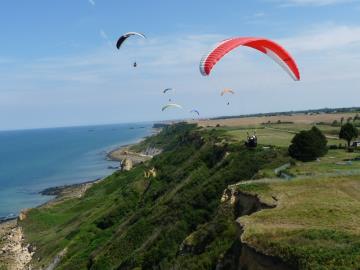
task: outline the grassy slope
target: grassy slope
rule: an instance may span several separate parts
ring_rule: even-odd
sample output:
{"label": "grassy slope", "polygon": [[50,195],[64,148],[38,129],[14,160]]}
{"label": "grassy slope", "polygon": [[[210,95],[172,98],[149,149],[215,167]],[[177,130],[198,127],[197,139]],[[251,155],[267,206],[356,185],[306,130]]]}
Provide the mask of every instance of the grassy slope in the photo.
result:
{"label": "grassy slope", "polygon": [[260,196],[261,200],[274,203],[274,197],[278,200],[276,208],[262,211],[246,217],[241,218],[241,223],[246,226],[242,239],[259,250],[268,254],[277,255],[301,269],[358,269],[360,265],[360,183],[359,176],[331,178],[306,179],[268,183],[240,185],[238,188]]}
{"label": "grassy slope", "polygon": [[[82,199],[73,199],[49,208],[45,207],[30,211],[27,219],[22,223],[28,240],[37,246],[35,266],[48,265],[57,254],[66,247],[67,255],[62,259],[58,269],[131,269],[138,266],[144,269],[179,267],[189,269],[205,269],[214,268],[220,256],[225,253],[236,239],[235,223],[232,209],[220,205],[220,197],[227,185],[250,178],[260,169],[277,166],[289,160],[279,150],[273,149],[248,151],[241,144],[233,143],[229,145],[222,142],[222,131],[198,131],[192,126],[179,125],[168,129],[159,135],[144,142],[144,146],[149,144],[164,148],[164,152],[148,163],[141,165],[126,173],[116,173],[89,189]],[[178,256],[181,243],[193,232],[191,243],[196,252],[184,252],[183,256]],[[144,170],[155,166],[158,176],[150,180],[143,177]]]}
{"label": "grassy slope", "polygon": [[[267,254],[280,256],[286,261],[301,269],[360,269],[360,263],[360,212],[360,161],[344,162],[358,157],[360,153],[349,153],[343,150],[330,150],[327,155],[323,157],[318,161],[304,163],[300,162],[286,171],[296,177],[292,180],[266,179],[244,183],[238,186],[239,190],[259,196],[262,201],[272,205],[277,204],[276,208],[262,211],[240,219],[245,228],[242,239],[257,249]],[[302,125],[280,124],[277,128],[296,132],[304,128],[309,128],[309,125]],[[333,127],[325,126],[321,128],[325,133],[335,135],[336,131]],[[289,142],[287,137],[284,141],[276,141],[276,134],[274,142],[280,146],[286,146]]]}
{"label": "grassy slope", "polygon": [[[230,248],[236,237],[234,209],[225,204],[220,204],[220,197],[226,186],[253,177],[260,178],[268,176],[274,177],[273,168],[290,161],[282,149],[258,149],[254,151],[245,150],[238,141],[245,138],[246,130],[236,128],[198,131],[193,127],[180,125],[147,140],[137,147],[155,146],[166,149],[161,155],[127,173],[117,173],[90,189],[84,198],[72,200],[53,207],[33,210],[23,225],[28,239],[38,247],[37,257],[41,258],[37,265],[46,264],[63,248],[68,247],[68,252],[58,269],[132,269],[136,267],[144,269],[160,268],[167,269],[174,267],[180,269],[213,269],[219,258]],[[262,200],[272,204],[277,203],[277,208],[265,210],[241,219],[245,227],[244,240],[254,247],[268,254],[277,255],[301,269],[356,269],[360,267],[360,233],[358,227],[360,216],[360,184],[359,177],[360,161],[342,165],[343,160],[357,157],[357,153],[347,153],[343,150],[332,150],[318,162],[300,163],[288,169],[288,173],[298,176],[294,180],[262,179],[238,186],[240,190],[259,195]],[[271,133],[259,139],[261,143],[286,147],[292,137],[291,133],[275,130],[263,130]],[[154,166],[159,175],[150,181],[143,178],[143,170]],[[296,131],[302,128],[296,125],[283,125],[284,130]],[[278,132],[286,134],[286,138],[275,136]],[[225,137],[228,143],[223,143]]]}
{"label": "grassy slope", "polygon": [[[230,136],[240,141],[245,139],[248,131],[252,135],[255,131],[260,142],[265,145],[274,145],[282,147],[286,147],[290,144],[292,139],[296,133],[302,130],[310,129],[313,126],[309,124],[298,124],[294,125],[288,124],[272,124],[274,125],[260,126],[255,128],[251,127],[243,128],[245,127],[237,128],[225,128]],[[323,125],[317,127],[319,127],[325,134],[328,138],[328,145],[337,145],[340,143],[345,144],[344,142],[336,138],[335,132],[338,132],[339,128]]]}

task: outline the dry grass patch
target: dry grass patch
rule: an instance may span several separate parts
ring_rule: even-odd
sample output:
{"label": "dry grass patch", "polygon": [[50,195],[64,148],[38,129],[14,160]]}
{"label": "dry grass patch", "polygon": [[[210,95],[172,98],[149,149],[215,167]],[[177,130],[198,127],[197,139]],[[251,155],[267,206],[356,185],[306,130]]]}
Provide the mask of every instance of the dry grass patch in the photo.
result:
{"label": "dry grass patch", "polygon": [[203,127],[220,125],[223,126],[239,126],[260,125],[269,121],[275,123],[279,121],[284,122],[293,122],[297,124],[311,124],[321,122],[331,123],[335,120],[339,121],[343,116],[345,120],[350,117],[354,117],[357,113],[337,113],[327,114],[323,114],[307,115],[308,114],[285,115],[272,116],[250,117],[234,118],[224,119],[204,120],[192,121],[197,123]]}

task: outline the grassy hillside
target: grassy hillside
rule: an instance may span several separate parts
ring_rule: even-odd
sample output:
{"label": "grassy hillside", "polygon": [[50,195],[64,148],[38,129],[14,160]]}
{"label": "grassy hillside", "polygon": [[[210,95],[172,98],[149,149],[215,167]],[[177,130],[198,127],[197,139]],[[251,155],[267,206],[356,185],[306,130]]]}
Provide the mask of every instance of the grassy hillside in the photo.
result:
{"label": "grassy hillside", "polygon": [[245,228],[242,240],[264,253],[278,256],[291,263],[295,268],[306,269],[359,269],[360,265],[360,217],[360,180],[358,176],[347,177],[308,179],[259,183],[249,183],[238,186],[239,190],[250,192],[259,196],[261,200],[277,204],[276,208],[262,211],[240,219]]}
{"label": "grassy hillside", "polygon": [[[48,265],[58,253],[66,248],[66,253],[57,269],[133,269],[137,267],[146,269],[179,267],[189,269],[210,269],[215,267],[221,255],[225,253],[236,239],[236,228],[234,212],[231,208],[219,207],[221,195],[228,185],[251,178],[260,169],[277,166],[287,161],[287,157],[278,149],[266,149],[248,150],[239,143],[228,144],[223,139],[223,131],[198,130],[195,126],[180,124],[168,128],[158,135],[142,143],[143,147],[150,144],[164,149],[163,153],[147,163],[138,166],[129,172],[118,172],[90,188],[83,198],[69,200],[51,207],[44,207],[30,211],[26,220],[21,224],[24,228],[27,239],[37,247],[36,258],[33,263],[37,266]],[[144,179],[144,171],[152,167],[156,168],[157,178]],[[181,249],[184,239],[193,246],[191,250]]]}
{"label": "grassy hillside", "polygon": [[[272,136],[260,138],[260,143],[277,146],[246,149],[242,142],[248,129],[238,128],[199,129],[194,125],[178,124],[165,128],[160,134],[149,138],[132,149],[139,151],[148,147],[162,148],[163,152],[151,160],[137,166],[129,172],[117,172],[89,189],[82,198],[68,199],[54,205],[31,210],[21,224],[25,230],[26,240],[38,247],[33,262],[35,267],[48,266],[58,254],[63,254],[57,269],[214,269],[233,252],[240,252],[235,248],[239,235],[237,220],[240,211],[235,204],[221,203],[221,197],[229,185],[238,191],[259,197],[262,202],[276,207],[239,218],[244,230],[242,241],[265,254],[279,257],[295,269],[360,269],[360,232],[358,228],[360,213],[360,183],[357,179],[360,172],[360,161],[356,161],[359,153],[347,153],[342,149],[330,150],[326,156],[317,161],[308,163],[294,162],[286,155],[286,148],[291,134],[302,127],[289,124],[279,128],[284,130],[263,129],[267,132],[279,132],[287,134],[286,138]],[[293,178],[289,180],[278,179],[274,169],[286,163],[293,164],[284,171]],[[155,167],[156,177],[144,178],[144,172]],[[334,133],[330,127],[325,128]]]}
{"label": "grassy hillside", "polygon": [[[293,178],[290,180],[279,179],[275,177],[244,182],[236,186],[236,190],[257,196],[263,202],[277,207],[258,212],[240,219],[240,223],[245,228],[241,240],[263,253],[279,257],[290,264],[296,269],[360,269],[360,231],[358,225],[360,221],[360,169],[359,152],[348,152],[343,149],[330,150],[325,156],[314,162],[297,162],[284,171]],[[265,129],[265,132],[297,132],[304,129],[309,129],[311,125],[305,124],[280,124],[271,126],[272,130]],[[288,138],[282,138],[268,133],[268,137],[259,140],[267,143],[267,139],[280,146],[288,146]],[[339,128],[323,125],[319,128],[328,136],[335,136],[339,132]],[[228,133],[233,136],[245,131],[233,128]],[[270,172],[266,171],[257,174],[268,176]],[[336,144],[334,140],[330,139],[329,144]]]}

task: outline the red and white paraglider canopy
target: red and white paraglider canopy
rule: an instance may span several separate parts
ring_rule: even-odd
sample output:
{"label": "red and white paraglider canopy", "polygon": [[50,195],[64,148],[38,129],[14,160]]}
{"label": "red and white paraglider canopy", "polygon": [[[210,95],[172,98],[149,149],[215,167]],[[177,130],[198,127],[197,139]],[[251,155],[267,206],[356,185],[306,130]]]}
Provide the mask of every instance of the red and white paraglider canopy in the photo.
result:
{"label": "red and white paraglider canopy", "polygon": [[272,58],[276,62],[296,81],[300,81],[300,74],[296,63],[292,56],[282,47],[278,44],[273,41],[264,38],[244,37],[235,37],[223,41],[219,43],[216,47],[203,57],[200,63],[200,71],[203,76],[208,76],[213,68],[219,60],[228,53],[234,49],[240,46],[245,46],[250,47],[256,49]]}

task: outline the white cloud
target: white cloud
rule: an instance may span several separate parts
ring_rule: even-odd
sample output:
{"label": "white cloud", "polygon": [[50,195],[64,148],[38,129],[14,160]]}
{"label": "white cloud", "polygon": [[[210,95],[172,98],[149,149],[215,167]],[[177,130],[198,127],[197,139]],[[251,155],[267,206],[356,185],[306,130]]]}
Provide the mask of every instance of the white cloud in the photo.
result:
{"label": "white cloud", "polygon": [[343,49],[348,50],[350,46],[355,45],[360,46],[360,26],[338,26],[329,24],[315,29],[299,35],[294,37],[286,38],[282,40],[290,49],[300,52],[309,51],[320,51],[335,50],[339,50]]}
{"label": "white cloud", "polygon": [[88,1],[92,6],[96,6],[94,5],[96,4],[94,0],[88,0]]}
{"label": "white cloud", "polygon": [[266,16],[265,15],[265,13],[263,12],[257,12],[253,14],[253,17],[258,18]]}

